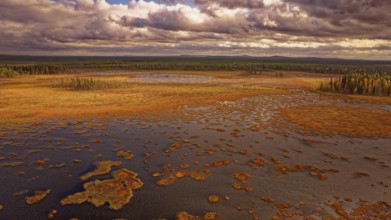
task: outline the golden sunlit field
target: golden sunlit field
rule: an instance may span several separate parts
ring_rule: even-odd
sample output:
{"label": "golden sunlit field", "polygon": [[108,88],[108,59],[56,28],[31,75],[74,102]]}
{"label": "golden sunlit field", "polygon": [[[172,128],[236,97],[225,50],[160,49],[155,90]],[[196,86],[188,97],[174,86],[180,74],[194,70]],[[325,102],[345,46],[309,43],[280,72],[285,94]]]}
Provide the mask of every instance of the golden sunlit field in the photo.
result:
{"label": "golden sunlit field", "polygon": [[116,116],[142,114],[147,112],[150,113],[171,109],[176,109],[188,105],[204,105],[213,103],[217,101],[228,101],[237,100],[244,97],[260,95],[284,94],[289,92],[284,90],[256,85],[237,85],[232,83],[232,80],[225,80],[226,82],[220,85],[196,84],[177,84],[159,83],[149,84],[132,81],[132,77],[115,76],[111,77],[87,76],[85,77],[110,82],[114,81],[123,83],[121,87],[112,89],[102,89],[85,91],[81,90],[74,90],[71,88],[61,88],[59,85],[60,80],[76,78],[74,75],[42,76],[28,76],[12,79],[2,80],[3,83],[0,92],[1,99],[0,104],[0,113],[3,117],[0,123],[5,124],[21,122],[31,122],[35,120],[43,119],[98,116]]}
{"label": "golden sunlit field", "polygon": [[[151,84],[137,81],[133,75],[121,76],[102,76],[97,76],[90,73],[82,77],[72,74],[49,76],[42,75],[28,76],[2,80],[0,108],[0,113],[3,117],[0,123],[2,127],[11,124],[30,123],[45,119],[57,119],[66,118],[87,119],[93,117],[133,116],[148,113],[157,113],[170,109],[177,109],[189,105],[195,106],[212,104],[218,101],[234,101],[246,97],[265,95],[289,94],[291,89],[300,88],[315,91],[320,82],[324,81],[328,76],[312,74],[290,73],[290,77],[277,78],[270,75],[264,75],[260,77],[243,76],[238,73],[228,72],[214,72],[174,71],[155,71],[159,74],[170,74],[189,75],[212,76],[217,77],[208,83],[168,83],[160,82]],[[313,129],[321,131],[327,131],[332,134],[355,135],[374,135],[387,136],[391,134],[389,121],[383,119],[390,117],[390,112],[363,108],[347,108],[324,106],[320,106],[300,108],[290,108],[282,110],[282,116],[293,122],[298,124],[307,129]],[[61,86],[61,82],[71,80],[77,78],[100,81],[109,84],[115,83],[115,88],[81,89],[72,88],[66,85]],[[331,98],[350,100],[352,102],[384,103],[389,105],[391,98],[386,97],[352,96],[347,95],[341,96],[323,93]]]}

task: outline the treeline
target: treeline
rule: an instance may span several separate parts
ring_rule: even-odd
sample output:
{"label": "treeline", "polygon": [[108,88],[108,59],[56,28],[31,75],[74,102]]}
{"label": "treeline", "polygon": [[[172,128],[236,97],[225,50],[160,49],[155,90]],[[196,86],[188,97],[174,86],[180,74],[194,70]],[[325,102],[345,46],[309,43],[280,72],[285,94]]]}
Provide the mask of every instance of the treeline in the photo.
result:
{"label": "treeline", "polygon": [[321,83],[320,88],[321,91],[333,92],[349,94],[361,95],[384,96],[391,96],[391,75],[380,73],[371,74],[367,73],[354,73],[350,74],[344,75],[338,78],[331,78],[329,82],[325,83]]}
{"label": "treeline", "polygon": [[[20,74],[57,74],[63,72],[65,67],[68,70],[92,69],[129,70],[147,71],[150,70],[172,70],[195,71],[235,71],[250,75],[259,75],[265,72],[290,72],[288,71],[334,74],[350,74],[359,72],[362,73],[370,73],[391,74],[391,62],[381,61],[330,60],[311,60],[303,59],[289,60],[285,59],[279,60],[262,60],[254,58],[244,59],[234,58],[230,59],[216,58],[191,58],[177,57],[155,58],[141,57],[137,58],[119,57],[59,57],[54,60],[46,60],[40,56],[35,59],[25,61],[28,62],[33,62],[38,65],[24,65],[2,66],[3,72],[7,72],[7,76],[15,73],[9,74],[10,70],[18,72]],[[13,63],[18,63],[14,60]]]}
{"label": "treeline", "polygon": [[4,66],[0,66],[0,77],[6,78],[10,78],[15,77],[21,75],[50,75],[63,73],[65,70],[64,66],[58,65],[50,65],[38,64],[36,65],[24,65],[10,66],[6,65]]}
{"label": "treeline", "polygon": [[261,72],[276,71],[293,71],[318,73],[341,74],[348,74],[356,72],[374,72],[391,73],[391,66],[371,65],[362,65],[326,64],[298,63],[266,62],[242,61],[231,61],[227,60],[213,61],[204,60],[202,62],[198,60],[194,61],[170,61],[158,61],[144,62],[140,61],[106,62],[96,62],[68,64],[67,68],[84,69],[113,69],[136,70],[177,70],[200,71],[239,71],[246,74],[253,75],[258,75],[263,73]]}
{"label": "treeline", "polygon": [[6,67],[0,67],[0,78],[12,78],[17,76],[20,75],[19,72],[16,71],[11,68],[4,66]]}
{"label": "treeline", "polygon": [[75,90],[96,90],[111,89],[120,88],[126,85],[122,82],[118,80],[114,80],[102,79],[90,77],[81,77],[75,76],[77,77],[69,78],[61,78],[56,85],[57,87],[64,88],[69,88]]}

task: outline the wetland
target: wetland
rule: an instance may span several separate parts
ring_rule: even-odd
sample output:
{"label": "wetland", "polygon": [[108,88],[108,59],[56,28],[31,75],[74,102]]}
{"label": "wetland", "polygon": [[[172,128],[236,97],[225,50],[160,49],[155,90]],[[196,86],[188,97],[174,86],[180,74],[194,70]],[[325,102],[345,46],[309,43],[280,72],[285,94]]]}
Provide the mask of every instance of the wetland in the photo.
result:
{"label": "wetland", "polygon": [[361,96],[326,92],[318,90],[320,83],[329,81],[333,74],[292,71],[285,71],[280,75],[271,70],[260,74],[247,74],[242,71],[140,70],[79,69],[55,74],[37,74],[0,78],[0,185],[0,219],[71,219],[309,219],[391,219],[391,102],[388,96]]}

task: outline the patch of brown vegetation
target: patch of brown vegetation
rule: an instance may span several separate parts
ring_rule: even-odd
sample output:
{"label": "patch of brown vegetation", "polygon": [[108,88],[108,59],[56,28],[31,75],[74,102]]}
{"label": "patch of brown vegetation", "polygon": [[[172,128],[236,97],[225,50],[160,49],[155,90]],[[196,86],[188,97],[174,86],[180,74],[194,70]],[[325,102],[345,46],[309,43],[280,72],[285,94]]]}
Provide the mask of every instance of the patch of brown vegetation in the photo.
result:
{"label": "patch of brown vegetation", "polygon": [[125,159],[125,160],[129,160],[133,158],[135,156],[129,152],[123,151],[118,151],[116,154],[116,155],[121,157]]}
{"label": "patch of brown vegetation", "polygon": [[321,94],[322,96],[329,97],[336,99],[342,100],[349,103],[365,103],[384,104],[391,104],[391,98],[386,96],[387,97],[377,96],[373,96],[353,95],[345,94],[333,93],[317,91],[313,91],[313,92],[317,92]]}
{"label": "patch of brown vegetation", "polygon": [[246,187],[243,189],[247,192],[251,192],[255,189],[251,187],[250,187]]}
{"label": "patch of brown vegetation", "polygon": [[62,164],[57,164],[49,165],[49,168],[61,168],[65,166],[65,163],[60,163]]}
{"label": "patch of brown vegetation", "polygon": [[383,220],[390,219],[391,217],[391,207],[388,203],[384,202],[379,202],[371,204],[367,202],[361,201],[359,203],[358,207],[353,208],[350,212],[344,209],[343,206],[343,202],[339,201],[337,201],[330,205],[330,207],[334,209],[335,213],[339,216],[339,219],[376,219]]}
{"label": "patch of brown vegetation", "polygon": [[211,203],[218,203],[220,201],[220,197],[216,195],[212,195],[208,196],[208,201]]}
{"label": "patch of brown vegetation", "polygon": [[281,164],[281,161],[278,159],[273,157],[270,159],[274,162],[273,163],[277,164]]}
{"label": "patch of brown vegetation", "polygon": [[260,157],[253,159],[250,161],[248,163],[249,166],[258,167],[264,167],[267,163],[267,162],[264,158]]}
{"label": "patch of brown vegetation", "polygon": [[306,165],[299,164],[291,167],[287,166],[277,166],[276,169],[282,173],[286,174],[289,172],[309,171],[309,174],[313,177],[317,178],[320,180],[327,180],[328,178],[326,174],[325,173],[327,172],[336,173],[340,172],[336,169],[319,169],[318,167]]}
{"label": "patch of brown vegetation", "polygon": [[35,191],[33,196],[27,197],[25,197],[25,202],[30,205],[37,203],[46,197],[51,191],[49,188],[48,190],[44,190],[44,191],[39,190]]}
{"label": "patch of brown vegetation", "polygon": [[0,163],[0,167],[12,167],[19,166],[24,164],[24,162],[19,161],[17,162],[12,162],[4,163]]}
{"label": "patch of brown vegetation", "polygon": [[242,188],[242,186],[238,183],[234,183],[233,185],[232,183],[232,188],[234,188],[236,190],[241,190]]}
{"label": "patch of brown vegetation", "polygon": [[183,211],[179,212],[178,212],[176,216],[176,220],[197,220],[200,219],[196,216],[195,216]]}
{"label": "patch of brown vegetation", "polygon": [[209,211],[210,212],[205,212],[204,215],[204,219],[207,220],[212,220],[217,219],[218,215],[217,212]]}
{"label": "patch of brown vegetation", "polygon": [[231,161],[229,160],[220,160],[222,161],[217,161],[212,163],[211,166],[214,167],[218,167],[225,166],[229,164],[230,164]]}
{"label": "patch of brown vegetation", "polygon": [[179,164],[179,167],[183,169],[187,169],[190,165],[187,163],[181,163],[183,164]]}
{"label": "patch of brown vegetation", "polygon": [[48,214],[48,219],[53,219],[58,212],[56,209],[52,209]]}
{"label": "patch of brown vegetation", "polygon": [[309,106],[305,107],[301,107],[289,108],[281,110],[281,113],[286,119],[299,125],[306,130],[315,130],[327,135],[334,135],[339,134],[351,137],[370,137],[374,138],[383,137],[391,137],[391,120],[384,120],[391,117],[391,113],[383,110],[357,107],[322,106]]}
{"label": "patch of brown vegetation", "polygon": [[274,201],[274,199],[269,197],[262,197],[261,199],[266,202],[269,203],[273,203]]}
{"label": "patch of brown vegetation", "polygon": [[206,180],[209,176],[210,174],[210,170],[209,170],[205,169],[207,170],[195,171],[175,171],[167,177],[166,178],[162,178],[157,181],[157,185],[162,186],[168,186],[176,182],[179,178],[188,177],[198,181],[202,181]]}
{"label": "patch of brown vegetation", "polygon": [[104,161],[98,161],[94,163],[96,167],[96,169],[90,172],[89,172],[79,178],[82,180],[86,180],[94,176],[107,174],[108,173],[110,172],[112,167],[115,166],[119,166],[123,163],[119,161],[111,161],[108,160]]}
{"label": "patch of brown vegetation", "polygon": [[96,180],[88,182],[83,185],[85,191],[73,194],[68,196],[61,201],[61,205],[77,204],[81,204],[85,202],[89,202],[98,207],[103,206],[107,202],[109,205],[110,209],[117,210],[121,209],[124,205],[128,204],[133,196],[133,190],[141,188],[143,186],[143,182],[137,177],[138,174],[133,172],[126,169],[122,169],[117,171],[111,172],[114,179],[104,180]]}
{"label": "patch of brown vegetation", "polygon": [[251,177],[252,176],[248,173],[246,172],[236,172],[233,174],[234,178],[235,179],[243,183],[244,184],[245,184],[247,179]]}
{"label": "patch of brown vegetation", "polygon": [[168,153],[166,154],[170,153],[174,152],[174,151],[179,149],[183,147],[183,143],[181,142],[175,142],[175,143],[169,146],[165,151],[165,153]]}
{"label": "patch of brown vegetation", "polygon": [[168,186],[174,183],[175,181],[176,183],[177,177],[173,176],[169,176],[168,178],[164,178],[160,179],[157,181],[157,185],[162,186]]}

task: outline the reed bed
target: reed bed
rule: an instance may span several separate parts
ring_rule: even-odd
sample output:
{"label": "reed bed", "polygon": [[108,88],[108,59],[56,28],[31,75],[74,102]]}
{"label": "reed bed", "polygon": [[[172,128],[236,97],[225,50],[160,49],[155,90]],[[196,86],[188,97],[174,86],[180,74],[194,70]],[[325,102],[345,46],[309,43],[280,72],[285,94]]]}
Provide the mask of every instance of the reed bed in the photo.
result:
{"label": "reed bed", "polygon": [[338,78],[332,78],[327,82],[322,82],[319,89],[322,91],[340,93],[358,95],[383,96],[391,96],[391,75],[378,73],[373,74],[363,73],[353,73],[342,76]]}

